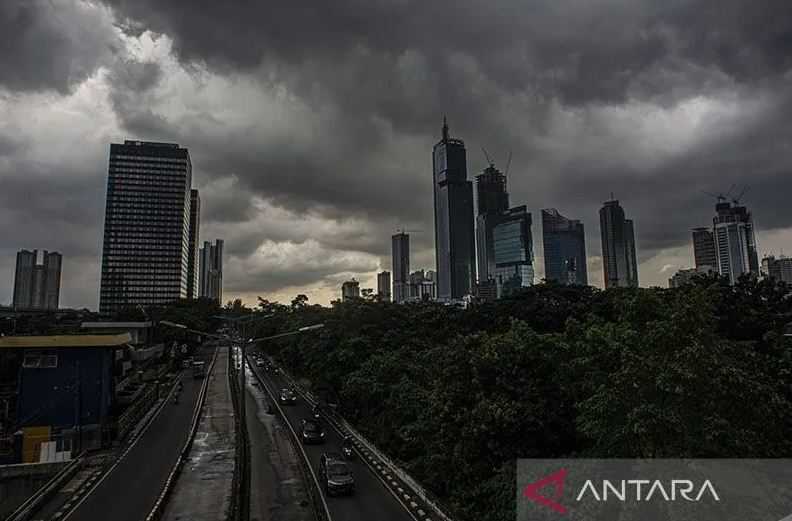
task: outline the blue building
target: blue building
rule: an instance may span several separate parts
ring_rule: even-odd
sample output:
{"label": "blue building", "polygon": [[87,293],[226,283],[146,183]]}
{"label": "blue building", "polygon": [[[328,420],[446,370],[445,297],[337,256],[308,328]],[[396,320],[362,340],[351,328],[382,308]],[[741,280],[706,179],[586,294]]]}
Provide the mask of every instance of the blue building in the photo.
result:
{"label": "blue building", "polygon": [[532,285],[534,280],[533,251],[531,228],[531,214],[527,211],[526,206],[520,206],[508,210],[497,217],[497,223],[493,228],[494,276],[497,287],[497,298],[508,295],[522,288]]}
{"label": "blue building", "polygon": [[22,462],[38,462],[43,443],[48,443],[51,450],[58,453],[72,453],[86,449],[97,448],[109,439],[110,420],[114,405],[116,361],[118,351],[127,347],[132,338],[128,333],[110,335],[72,335],[9,337],[0,338],[0,353],[15,352],[21,359],[17,383],[16,411],[14,430],[22,435]]}
{"label": "blue building", "polygon": [[581,221],[570,219],[560,214],[555,208],[542,210],[543,241],[545,266],[545,279],[567,285],[588,285],[584,224]]}

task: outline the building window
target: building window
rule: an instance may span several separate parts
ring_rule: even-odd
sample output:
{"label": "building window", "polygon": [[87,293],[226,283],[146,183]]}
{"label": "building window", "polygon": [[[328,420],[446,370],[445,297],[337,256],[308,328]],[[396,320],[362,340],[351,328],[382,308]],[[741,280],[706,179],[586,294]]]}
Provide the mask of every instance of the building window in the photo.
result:
{"label": "building window", "polygon": [[57,355],[34,353],[30,353],[24,355],[23,364],[23,368],[56,368],[58,364],[58,359]]}

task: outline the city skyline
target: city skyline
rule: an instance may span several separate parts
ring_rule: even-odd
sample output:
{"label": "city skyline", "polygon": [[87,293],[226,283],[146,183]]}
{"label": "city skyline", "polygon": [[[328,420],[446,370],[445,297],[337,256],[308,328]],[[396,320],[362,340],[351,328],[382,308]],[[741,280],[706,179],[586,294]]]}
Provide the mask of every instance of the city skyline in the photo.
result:
{"label": "city skyline", "polygon": [[[370,19],[399,19],[405,29],[398,34],[359,24],[321,39],[277,40],[280,28],[249,26],[259,13],[233,17],[221,9],[200,18],[163,3],[65,0],[54,5],[32,1],[17,18],[15,6],[4,12],[7,33],[21,43],[9,56],[7,73],[0,78],[0,177],[3,181],[0,258],[0,303],[11,303],[15,251],[32,243],[62,252],[74,268],[62,282],[61,306],[97,308],[107,144],[127,139],[178,142],[191,149],[203,209],[201,235],[226,238],[225,299],[240,297],[252,304],[258,295],[287,302],[297,293],[307,293],[312,302],[329,303],[341,282],[354,275],[364,287],[374,287],[376,273],[389,266],[389,236],[397,226],[424,231],[412,236],[413,265],[434,268],[433,208],[428,156],[444,112],[468,148],[468,174],[480,173],[488,164],[482,146],[504,167],[510,151],[509,193],[537,218],[541,208],[555,207],[585,224],[589,283],[601,287],[602,273],[597,207],[613,190],[636,222],[640,284],[663,286],[676,270],[693,266],[690,229],[712,222],[711,199],[700,192],[725,192],[733,183],[753,187],[744,202],[753,212],[759,257],[791,249],[792,219],[785,197],[792,161],[786,129],[792,110],[786,51],[734,21],[750,20],[751,27],[784,30],[785,11],[777,6],[729,2],[715,22],[700,2],[686,1],[659,7],[640,2],[612,3],[604,20],[593,6],[540,2],[529,17],[514,2],[494,2],[491,17],[483,21],[471,4],[459,6],[457,24],[439,39],[423,22],[434,8],[371,4],[363,10]],[[285,11],[277,27],[323,27],[324,18],[356,12],[337,5],[332,12],[323,7],[305,20]],[[534,246],[536,281],[543,277],[543,250],[536,226]],[[487,35],[485,46],[465,31],[468,26]],[[696,38],[715,23],[719,31],[708,41]],[[361,80],[373,74],[383,79],[375,85]],[[584,30],[600,19],[596,33]],[[52,51],[42,58],[41,41]]]}

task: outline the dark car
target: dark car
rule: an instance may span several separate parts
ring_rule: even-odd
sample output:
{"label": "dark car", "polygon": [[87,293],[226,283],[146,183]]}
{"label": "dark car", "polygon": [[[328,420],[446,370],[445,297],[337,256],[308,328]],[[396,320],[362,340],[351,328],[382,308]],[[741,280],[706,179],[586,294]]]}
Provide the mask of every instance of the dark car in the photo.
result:
{"label": "dark car", "polygon": [[340,454],[336,453],[323,453],[320,458],[319,470],[320,478],[328,495],[331,496],[345,494],[353,494],[355,490],[355,484],[354,477],[349,465],[345,462]]}
{"label": "dark car", "polygon": [[296,394],[292,390],[287,388],[284,388],[280,390],[279,400],[281,404],[286,405],[292,405],[296,403],[297,399]]}
{"label": "dark car", "polygon": [[303,443],[308,444],[320,444],[325,442],[325,434],[322,425],[313,419],[302,419],[302,430],[301,435]]}

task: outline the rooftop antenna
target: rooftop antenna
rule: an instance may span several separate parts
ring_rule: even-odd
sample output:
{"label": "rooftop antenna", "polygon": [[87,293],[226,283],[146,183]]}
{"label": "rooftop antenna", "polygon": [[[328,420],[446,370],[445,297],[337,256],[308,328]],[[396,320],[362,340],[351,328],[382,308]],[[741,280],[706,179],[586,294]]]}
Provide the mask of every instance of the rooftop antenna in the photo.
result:
{"label": "rooftop antenna", "polygon": [[512,150],[510,150],[509,153],[507,161],[507,163],[505,171],[505,175],[509,176],[508,175],[512,159]]}

